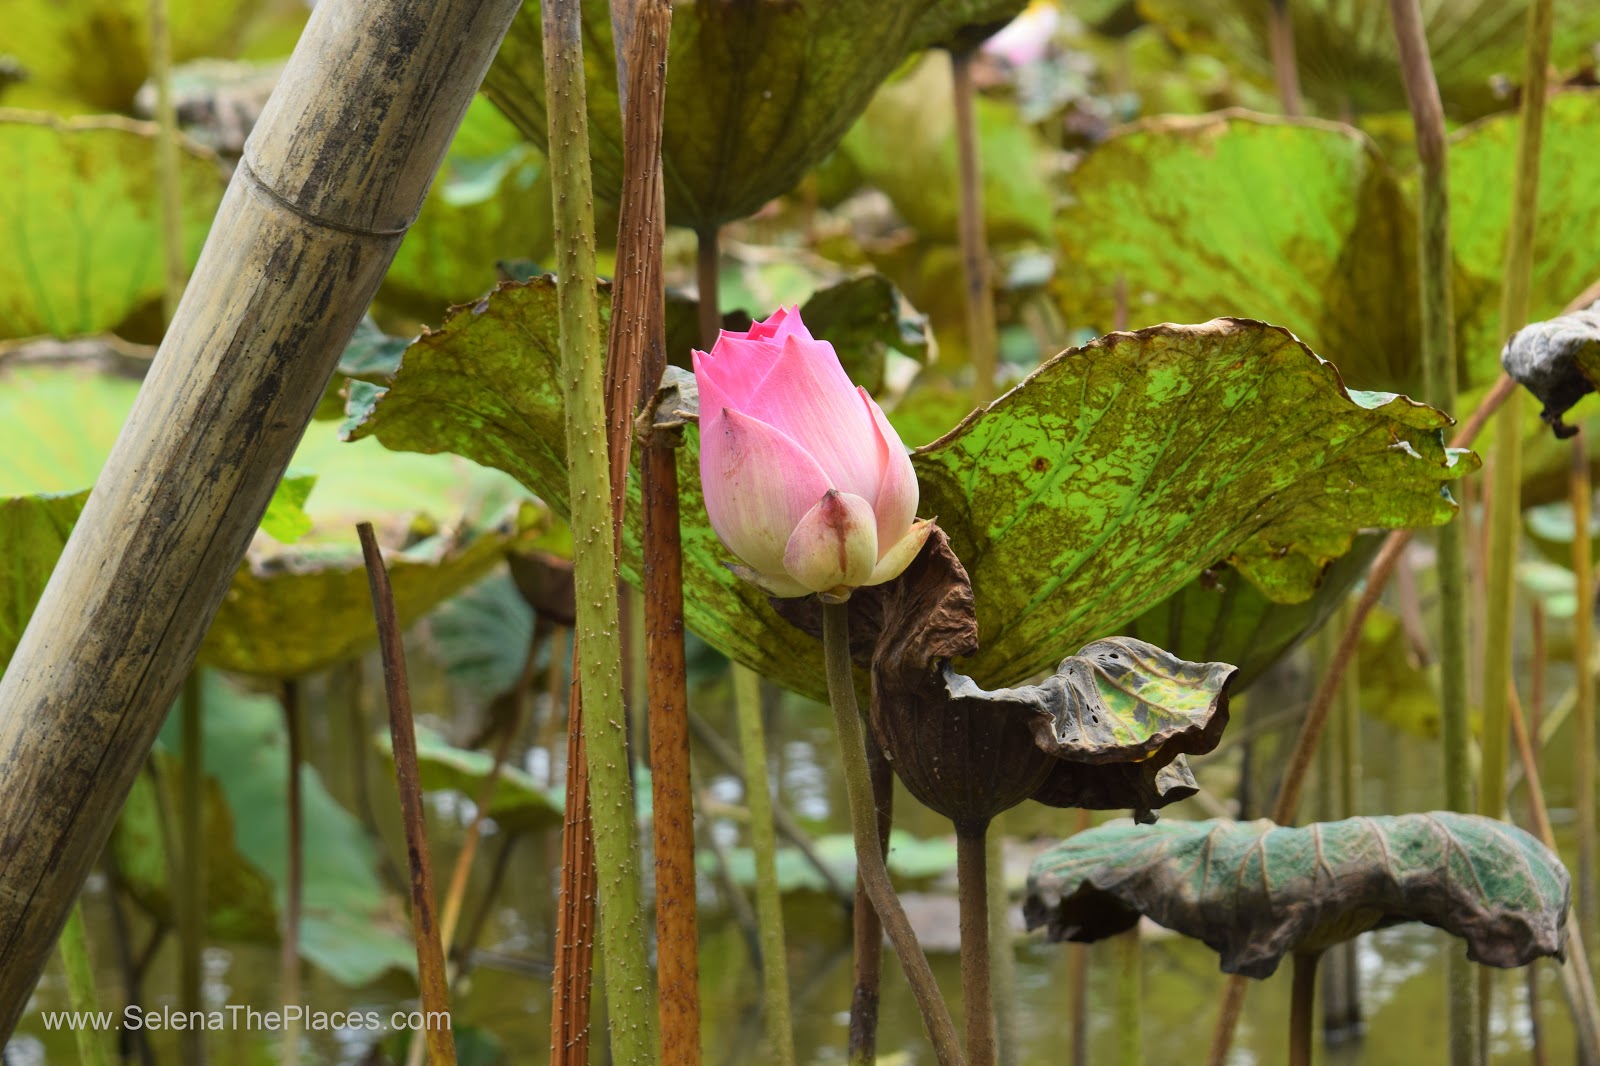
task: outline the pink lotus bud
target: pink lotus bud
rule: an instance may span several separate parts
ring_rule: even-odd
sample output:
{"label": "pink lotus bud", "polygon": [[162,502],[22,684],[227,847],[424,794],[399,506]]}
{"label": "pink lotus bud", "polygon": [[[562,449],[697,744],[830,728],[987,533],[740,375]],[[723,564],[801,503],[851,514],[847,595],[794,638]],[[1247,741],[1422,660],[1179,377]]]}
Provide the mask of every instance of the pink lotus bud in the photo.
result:
{"label": "pink lotus bud", "polygon": [[795,309],[780,309],[745,333],[723,331],[710,353],[694,351],[694,368],[700,395],[701,479],[708,517],[721,540],[744,564],[738,571],[779,596],[802,596],[816,591],[843,596],[850,588],[879,584],[898,576],[917,554],[931,529],[931,522],[915,520],[919,491],[908,453],[876,402],[848,379],[830,343],[812,339]]}

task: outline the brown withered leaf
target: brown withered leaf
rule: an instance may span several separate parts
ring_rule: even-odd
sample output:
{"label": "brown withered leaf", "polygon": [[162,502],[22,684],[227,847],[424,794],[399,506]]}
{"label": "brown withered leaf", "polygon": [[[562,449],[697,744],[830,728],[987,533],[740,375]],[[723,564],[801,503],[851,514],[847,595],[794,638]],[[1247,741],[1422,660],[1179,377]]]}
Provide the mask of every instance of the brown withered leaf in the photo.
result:
{"label": "brown withered leaf", "polygon": [[1572,437],[1578,429],[1563,423],[1562,416],[1584,396],[1595,390],[1600,378],[1600,301],[1585,310],[1530,324],[1517,332],[1506,344],[1500,357],[1505,371],[1543,403],[1541,417],[1559,438]]}
{"label": "brown withered leaf", "polygon": [[[1096,641],[1066,659],[1039,685],[987,691],[951,667],[952,658],[972,655],[978,647],[976,614],[969,578],[942,530],[935,529],[924,549],[900,577],[884,585],[856,591],[850,599],[851,651],[856,662],[871,669],[871,728],[899,777],[918,800],[955,821],[959,830],[979,830],[1000,812],[1030,798],[1050,805],[1151,810],[1193,794],[1195,786],[1181,755],[1210,751],[1227,722],[1227,688],[1235,669],[1227,664],[1186,662],[1132,637]],[[789,621],[814,634],[820,632],[820,608],[811,600],[773,600],[774,607]]]}

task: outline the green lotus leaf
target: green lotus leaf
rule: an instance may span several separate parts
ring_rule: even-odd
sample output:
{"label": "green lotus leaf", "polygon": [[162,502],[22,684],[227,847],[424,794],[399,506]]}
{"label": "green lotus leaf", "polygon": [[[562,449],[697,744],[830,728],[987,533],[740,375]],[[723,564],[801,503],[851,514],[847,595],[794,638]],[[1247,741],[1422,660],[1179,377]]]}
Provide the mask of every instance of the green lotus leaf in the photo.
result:
{"label": "green lotus leaf", "polygon": [[397,252],[378,296],[383,306],[433,321],[449,305],[478,299],[500,280],[496,260],[523,257],[548,258],[552,245],[552,201],[544,158],[486,98],[474,97],[421,210]]}
{"label": "green lotus leaf", "polygon": [[292,544],[310,532],[314,522],[304,509],[316,481],[315,475],[295,473],[291,471],[284,476],[269,503],[260,524],[261,531],[284,545]]}
{"label": "green lotus leaf", "polygon": [[[52,105],[58,100],[73,101],[97,111],[130,111],[136,92],[150,76],[149,6],[141,0],[76,0],[68,5],[52,0],[9,0],[5,8],[8,51],[14,51],[28,77],[23,85],[25,93],[41,93]],[[173,61],[233,55],[260,5],[244,0],[173,0],[167,6]]]}
{"label": "green lotus leaf", "polygon": [[[561,790],[543,788],[528,773],[513,765],[501,765],[486,814],[509,830],[520,831],[559,827],[564,817],[564,798]],[[490,753],[456,747],[437,732],[418,728],[416,735],[419,778],[423,790],[455,790],[476,803],[495,760]],[[385,732],[377,738],[378,749],[393,767],[393,751],[391,737]]]}
{"label": "green lotus leaf", "polygon": [[[900,829],[893,829],[890,834],[886,863],[892,875],[905,880],[921,880],[942,874],[954,868],[956,859],[955,838],[920,838]],[[808,858],[795,848],[786,846],[778,848],[776,873],[780,891],[785,893],[803,891],[831,894],[834,890]],[[848,834],[827,834],[814,839],[814,851],[835,875],[837,883],[848,884],[855,876],[856,860],[853,838]],[[755,857],[750,847],[736,847],[727,850],[728,875],[739,887],[750,888],[756,884]],[[717,856],[703,848],[695,857],[701,875],[713,876],[718,870]]]}
{"label": "green lotus leaf", "polygon": [[[1329,114],[1405,111],[1407,107],[1391,19],[1383,0],[1297,0],[1290,4],[1298,72],[1303,94]],[[1458,119],[1476,117],[1506,106],[1494,83],[1497,77],[1520,79],[1526,36],[1527,0],[1429,0],[1421,6],[1433,67],[1447,111]],[[1243,75],[1267,86],[1274,84],[1268,32],[1269,4],[1246,0],[1139,0],[1139,12],[1165,29],[1185,48],[1219,57]],[[1556,5],[1552,61],[1565,69],[1591,62],[1588,50],[1600,36],[1600,9],[1584,4]]]}
{"label": "green lotus leaf", "polygon": [[[62,337],[108,331],[137,309],[161,299],[164,288],[154,125],[110,116],[61,120],[49,114],[0,108],[0,159],[8,160],[8,173],[0,193],[0,231],[6,235],[7,253],[0,257],[0,339],[46,334]],[[226,183],[214,155],[185,142],[178,155],[185,265],[193,267]]]}
{"label": "green lotus leaf", "polygon": [[[1449,151],[1452,244],[1457,266],[1456,299],[1458,353],[1473,385],[1486,385],[1499,376],[1501,350],[1506,338],[1499,324],[1499,302],[1511,208],[1510,183],[1515,172],[1517,113],[1511,112],[1490,117],[1463,129],[1453,136]],[[1595,130],[1600,127],[1600,90],[1557,93],[1547,101],[1541,152],[1539,200],[1528,320],[1535,322],[1557,318],[1566,305],[1600,277],[1600,245],[1592,237],[1600,228],[1600,189],[1587,177],[1592,173]],[[1600,6],[1590,6],[1600,22]]]}
{"label": "green lotus leaf", "polygon": [[[1441,524],[1455,509],[1441,485],[1473,465],[1439,443],[1445,416],[1399,396],[1345,392],[1333,368],[1281,329],[1254,322],[1221,319],[1201,326],[1166,326],[1115,336],[1058,355],[1012,392],[914,456],[925,515],[937,515],[974,580],[983,649],[960,668],[984,685],[1017,683],[1174,592],[1223,557],[1277,601],[1309,599],[1327,563],[1345,553],[1359,528]],[[451,451],[510,473],[562,515],[568,505],[554,284],[505,284],[469,313],[460,310],[409,348],[393,386],[352,416],[353,432],[399,450]],[[817,643],[778,621],[763,593],[726,570],[727,554],[706,520],[699,482],[697,434],[690,433],[679,457],[687,622],[714,647],[786,687],[818,697],[824,689]],[[637,582],[640,556],[637,478],[630,478],[622,569]]]}
{"label": "green lotus leaf", "polygon": [[[962,26],[1004,20],[1024,7],[1023,0],[817,0],[805,3],[702,3],[674,7],[669,53],[663,153],[668,222],[704,230],[750,214],[791,187],[814,165],[834,149],[885,78],[911,53],[947,39]],[[614,201],[620,187],[622,150],[615,53],[608,5],[601,0],[585,0],[583,7],[586,89],[595,194]],[[547,136],[539,6],[527,4],[516,17],[485,80],[484,90],[530,140],[543,147]]]}
{"label": "green lotus leaf", "polygon": [[70,495],[18,497],[0,500],[0,674],[9,662],[88,497],[88,491]]}
{"label": "green lotus leaf", "polygon": [[[862,179],[886,194],[902,217],[925,239],[957,240],[959,183],[950,63],[944,54],[928,54],[905,76],[885,83],[843,141],[841,149]],[[976,112],[983,181],[984,212],[988,239],[992,242],[1050,238],[1054,202],[1041,167],[1046,148],[1033,130],[1022,122],[1014,105],[979,96]]]}
{"label": "green lotus leaf", "polygon": [[[210,671],[204,676],[202,724],[207,786],[208,927],[215,936],[268,944],[278,940],[277,918],[285,897],[288,841],[286,794],[288,752],[281,707],[273,698],[246,694]],[[415,949],[400,903],[387,894],[376,876],[377,847],[353,816],[334,800],[314,767],[301,767],[305,823],[316,828],[303,837],[302,956],[348,988],[366,985],[391,969],[415,971]],[[169,914],[168,866],[147,777],[141,778],[113,838],[120,870],[135,899],[154,914]],[[179,722],[174,714],[161,734],[156,753],[165,769],[176,772]]]}
{"label": "green lotus leaf", "polygon": [[1329,564],[1312,598],[1296,603],[1276,603],[1225,563],[1211,569],[1170,597],[1129,622],[1113,627],[1114,631],[1156,644],[1181,658],[1196,661],[1224,661],[1239,667],[1230,689],[1235,694],[1243,691],[1261,674],[1325,622],[1364,573],[1382,541],[1378,536],[1362,535],[1349,553]]}
{"label": "green lotus leaf", "polygon": [[1159,322],[1196,322],[1222,313],[1284,324],[1318,353],[1333,361],[1348,384],[1361,388],[1417,391],[1422,384],[1415,325],[1415,216],[1397,180],[1369,140],[1349,127],[1309,120],[1295,121],[1233,111],[1194,117],[1161,117],[1138,123],[1091,150],[1067,181],[1070,203],[1057,217],[1056,234],[1064,255],[1056,288],[1069,322],[1100,331]]}
{"label": "green lotus leaf", "polygon": [[1286,829],[1264,820],[1102,826],[1079,834],[1036,857],[1030,871],[1024,909],[1029,928],[1046,927],[1051,940],[1095,941],[1131,928],[1143,914],[1162,925],[1201,940],[1220,953],[1222,970],[1261,979],[1271,975],[1285,953],[1318,951],[1370,929],[1414,920],[1435,926],[1466,940],[1469,959],[1494,966],[1513,967],[1564,952],[1571,880],[1556,854],[1513,825],[1478,816],[1438,812],[1363,818]]}
{"label": "green lotus leaf", "polygon": [[70,493],[85,489],[94,482],[133,404],[139,385],[137,380],[102,373],[54,367],[19,365],[0,370],[0,452],[6,459],[0,466],[0,496],[21,496],[39,493]]}

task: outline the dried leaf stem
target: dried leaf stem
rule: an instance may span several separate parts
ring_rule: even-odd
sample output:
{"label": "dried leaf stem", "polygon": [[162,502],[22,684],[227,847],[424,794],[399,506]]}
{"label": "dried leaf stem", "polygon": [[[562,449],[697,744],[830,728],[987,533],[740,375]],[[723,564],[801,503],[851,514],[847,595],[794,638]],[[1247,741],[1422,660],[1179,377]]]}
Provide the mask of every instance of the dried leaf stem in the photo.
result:
{"label": "dried leaf stem", "polygon": [[959,901],[959,928],[963,1005],[968,1066],[994,1066],[997,1059],[997,1042],[991,982],[989,930],[987,851],[987,824],[980,826],[957,826],[957,870]]}
{"label": "dried leaf stem", "polygon": [[[431,869],[406,662],[400,625],[388,576],[372,525],[364,522],[357,527],[369,580],[382,657],[398,791],[407,843],[411,887],[413,932],[418,958],[418,975],[423,1013],[430,1017],[449,1018],[449,982],[439,927],[435,913]],[[432,1066],[454,1066],[456,1059],[453,1032],[448,1024],[427,1026],[424,1036]]]}

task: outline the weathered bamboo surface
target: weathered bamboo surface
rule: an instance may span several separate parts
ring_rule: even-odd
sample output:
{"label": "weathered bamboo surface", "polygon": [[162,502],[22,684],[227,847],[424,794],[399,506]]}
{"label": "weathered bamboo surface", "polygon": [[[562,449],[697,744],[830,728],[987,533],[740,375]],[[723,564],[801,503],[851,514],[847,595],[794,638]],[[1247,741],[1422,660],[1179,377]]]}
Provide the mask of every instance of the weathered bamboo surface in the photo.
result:
{"label": "weathered bamboo surface", "polygon": [[321,0],[245,150],[190,283],[119,439],[0,687],[0,1043],[10,1034],[87,874],[148,751],[233,573],[353,329],[377,288],[516,9],[519,0]]}

